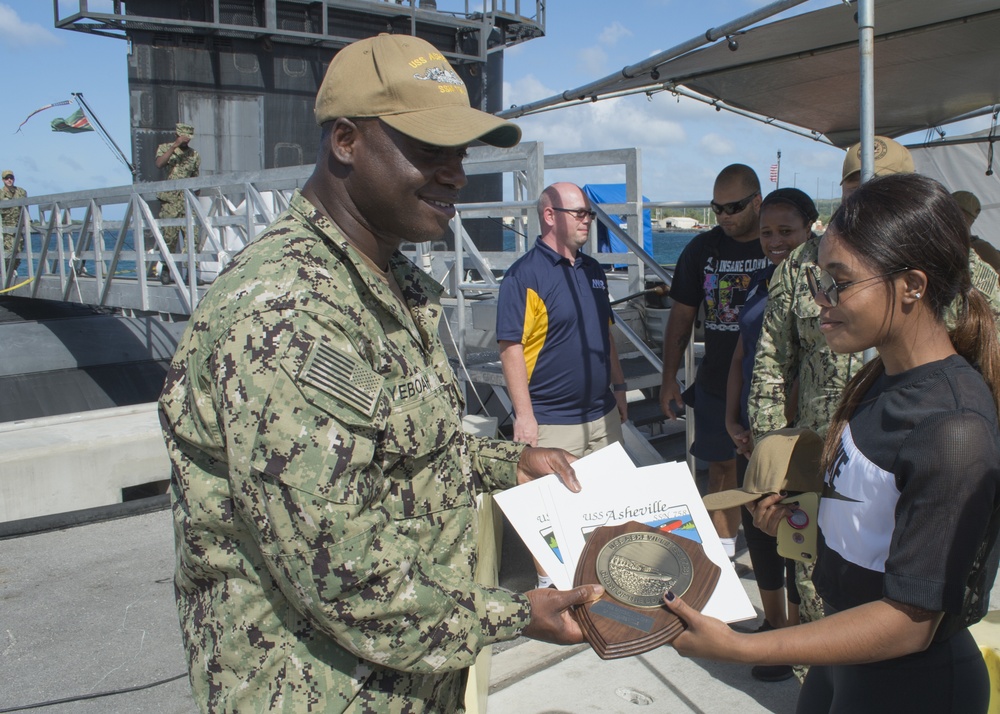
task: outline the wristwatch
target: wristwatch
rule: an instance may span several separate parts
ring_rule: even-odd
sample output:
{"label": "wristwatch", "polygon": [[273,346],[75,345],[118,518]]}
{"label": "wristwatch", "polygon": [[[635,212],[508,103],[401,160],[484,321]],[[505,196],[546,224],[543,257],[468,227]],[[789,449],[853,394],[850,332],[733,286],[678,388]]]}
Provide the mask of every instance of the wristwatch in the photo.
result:
{"label": "wristwatch", "polygon": [[625,392],[628,390],[627,383],[619,383],[617,384],[612,384],[611,386],[613,392]]}

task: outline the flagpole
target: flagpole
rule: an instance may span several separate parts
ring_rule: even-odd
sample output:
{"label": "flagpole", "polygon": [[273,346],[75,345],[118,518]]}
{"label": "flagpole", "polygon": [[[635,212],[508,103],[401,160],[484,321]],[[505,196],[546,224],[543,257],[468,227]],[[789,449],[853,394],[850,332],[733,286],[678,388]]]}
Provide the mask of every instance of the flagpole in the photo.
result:
{"label": "flagpole", "polygon": [[780,188],[780,174],[781,156],[781,152],[779,149],[777,152],[777,164],[778,170],[777,168],[776,183],[776,188]]}
{"label": "flagpole", "polygon": [[71,94],[76,100],[85,113],[91,118],[102,136],[107,140],[117,153],[120,159],[129,169],[134,179],[137,173],[136,169],[133,165],[127,158],[122,150],[103,126],[97,116],[89,106],[81,93],[72,92]]}

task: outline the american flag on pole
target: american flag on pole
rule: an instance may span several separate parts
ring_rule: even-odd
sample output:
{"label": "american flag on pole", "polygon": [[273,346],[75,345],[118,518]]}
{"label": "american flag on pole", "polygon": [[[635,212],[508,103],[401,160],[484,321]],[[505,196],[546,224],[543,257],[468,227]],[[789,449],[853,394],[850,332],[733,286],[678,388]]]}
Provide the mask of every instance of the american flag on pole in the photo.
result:
{"label": "american flag on pole", "polygon": [[778,178],[778,164],[772,164],[770,168],[770,180],[772,183],[776,183]]}

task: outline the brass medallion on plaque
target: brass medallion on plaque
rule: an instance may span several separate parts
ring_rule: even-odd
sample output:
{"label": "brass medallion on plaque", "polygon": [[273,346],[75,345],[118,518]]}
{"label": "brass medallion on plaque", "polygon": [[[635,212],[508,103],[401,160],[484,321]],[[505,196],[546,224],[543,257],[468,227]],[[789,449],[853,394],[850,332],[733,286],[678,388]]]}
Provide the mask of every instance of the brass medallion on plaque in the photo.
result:
{"label": "brass medallion on plaque", "polygon": [[682,536],[676,536],[637,522],[629,522],[621,525],[600,527],[590,534],[576,570],[574,586],[599,582],[606,590],[600,599],[577,608],[576,613],[583,632],[597,654],[605,660],[640,654],[669,642],[684,629],[684,624],[663,605],[662,598],[667,589],[696,609],[701,610],[713,592],[722,570],[705,555],[700,544]]}

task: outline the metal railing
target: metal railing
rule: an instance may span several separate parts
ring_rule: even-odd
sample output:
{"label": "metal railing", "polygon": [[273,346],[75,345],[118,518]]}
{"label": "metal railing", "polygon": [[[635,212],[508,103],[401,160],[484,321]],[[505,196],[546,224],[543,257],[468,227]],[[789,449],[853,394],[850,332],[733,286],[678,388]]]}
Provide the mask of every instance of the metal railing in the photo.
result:
{"label": "metal railing", "polygon": [[[3,208],[22,207],[18,226],[0,226],[15,237],[12,255],[0,255],[0,289],[11,295],[119,308],[126,311],[180,315],[189,315],[210,282],[238,250],[251,241],[286,207],[293,190],[304,184],[313,167],[294,167],[250,173],[221,174],[197,178],[39,196],[5,202]],[[157,194],[173,191],[182,193],[186,215],[178,218],[159,218],[155,209]],[[183,234],[183,251],[170,253],[163,233],[166,228],[178,228]],[[159,267],[158,275],[170,277],[153,282],[151,266]]]}
{"label": "metal railing", "polygon": [[[446,28],[457,36],[473,32],[478,34],[476,53],[472,54],[449,48],[441,49],[451,60],[484,62],[489,53],[545,34],[545,0],[362,0],[264,0],[260,3],[247,0],[244,4],[222,3],[218,0],[207,0],[200,16],[190,10],[185,17],[171,3],[137,4],[126,11],[127,2],[116,0],[108,7],[90,7],[91,0],[77,0],[75,8],[63,2],[54,2],[54,24],[57,28],[128,40],[128,33],[133,30],[166,32],[182,34],[208,33],[239,38],[254,38],[265,42],[315,45],[338,49],[358,38],[345,17],[381,18],[388,24],[406,21],[413,36],[430,26]],[[498,37],[492,37],[494,27],[500,31]]]}

